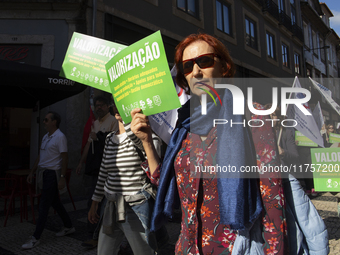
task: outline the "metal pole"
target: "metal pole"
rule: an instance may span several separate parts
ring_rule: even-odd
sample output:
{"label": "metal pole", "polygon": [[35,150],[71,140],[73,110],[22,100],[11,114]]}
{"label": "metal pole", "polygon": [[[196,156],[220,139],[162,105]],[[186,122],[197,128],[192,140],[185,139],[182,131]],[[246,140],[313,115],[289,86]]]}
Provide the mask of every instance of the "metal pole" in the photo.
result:
{"label": "metal pole", "polygon": [[[96,32],[96,18],[97,14],[96,16],[97,10],[97,0],[93,0],[92,2],[93,4],[92,8],[93,10],[92,15],[93,13],[92,18],[92,36],[94,36],[95,38]],[[88,88],[90,89],[90,106],[92,109],[93,104],[94,90],[94,88],[92,87]]]}
{"label": "metal pole", "polygon": [[97,0],[93,0],[93,9],[92,24],[92,36],[95,36],[96,32],[96,21],[97,5]]}

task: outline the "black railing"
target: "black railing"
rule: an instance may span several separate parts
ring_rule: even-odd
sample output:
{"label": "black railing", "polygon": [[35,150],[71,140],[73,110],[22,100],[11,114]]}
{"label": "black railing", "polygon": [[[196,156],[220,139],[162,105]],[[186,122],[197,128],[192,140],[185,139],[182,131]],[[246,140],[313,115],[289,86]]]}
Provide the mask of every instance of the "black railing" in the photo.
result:
{"label": "black railing", "polygon": [[278,6],[276,3],[271,0],[265,0],[264,7],[263,6],[263,11],[270,13],[273,17],[279,21],[280,21],[280,16]]}
{"label": "black railing", "polygon": [[264,6],[265,2],[265,0],[253,0],[256,2],[262,7]]}
{"label": "black railing", "polygon": [[280,12],[280,24],[281,24],[286,27],[289,31],[293,32],[292,24],[291,19],[282,9]]}
{"label": "black railing", "polygon": [[279,11],[278,5],[272,0],[253,0],[263,7],[263,12],[267,12],[277,20],[281,25],[285,26],[288,30],[292,32],[294,36],[295,36],[302,42],[304,42],[304,36],[303,31],[296,23],[292,24],[292,22],[291,17],[290,17],[283,11]]}
{"label": "black railing", "polygon": [[339,51],[340,49],[340,45],[337,45],[336,47],[336,51]]}
{"label": "black railing", "polygon": [[293,30],[293,35],[297,37],[301,42],[304,42],[304,36],[302,28],[300,28],[295,22],[292,26]]}

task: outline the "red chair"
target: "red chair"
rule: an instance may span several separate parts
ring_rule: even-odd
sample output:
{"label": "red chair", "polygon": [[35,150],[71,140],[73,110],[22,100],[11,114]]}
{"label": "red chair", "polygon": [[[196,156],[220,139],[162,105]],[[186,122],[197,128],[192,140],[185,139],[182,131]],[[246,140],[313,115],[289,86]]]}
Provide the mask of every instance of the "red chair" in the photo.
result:
{"label": "red chair", "polygon": [[[14,205],[14,200],[17,188],[17,182],[15,178],[0,178],[0,182],[4,182],[4,185],[0,185],[0,187],[4,187],[0,190],[0,198],[2,198],[5,200],[4,207],[4,211],[6,214],[5,220],[4,222],[4,226],[5,228],[8,219],[9,213],[12,212],[12,215],[15,208]],[[6,211],[7,200],[9,200],[9,206],[7,210]]]}
{"label": "red chair", "polygon": [[76,207],[70,191],[69,184],[71,177],[72,169],[67,169],[66,171],[65,178],[67,190],[68,192],[72,203],[75,211],[76,211]]}
{"label": "red chair", "polygon": [[[6,178],[15,178],[16,180],[16,189],[14,195],[14,199],[19,196],[20,200],[20,222],[22,222],[23,215],[26,220],[28,219],[27,202],[28,189],[26,183],[26,179],[31,170],[29,169],[13,169],[11,170],[6,171]],[[12,214],[14,213],[15,205],[14,201],[13,203],[13,209]]]}

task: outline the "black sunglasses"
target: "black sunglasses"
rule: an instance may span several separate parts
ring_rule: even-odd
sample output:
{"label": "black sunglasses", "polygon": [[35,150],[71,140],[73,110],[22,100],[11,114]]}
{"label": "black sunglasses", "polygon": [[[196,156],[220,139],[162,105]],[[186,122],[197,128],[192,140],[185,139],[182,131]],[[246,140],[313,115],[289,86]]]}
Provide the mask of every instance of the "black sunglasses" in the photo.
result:
{"label": "black sunglasses", "polygon": [[196,57],[196,58],[189,59],[182,62],[179,66],[180,71],[185,75],[186,75],[192,72],[193,71],[194,63],[195,63],[202,69],[208,68],[214,66],[215,61],[214,58],[214,57],[218,57],[218,55],[214,53],[207,53],[209,54],[204,54]]}
{"label": "black sunglasses", "polygon": [[50,120],[48,118],[44,118],[43,121],[44,122],[48,122]]}

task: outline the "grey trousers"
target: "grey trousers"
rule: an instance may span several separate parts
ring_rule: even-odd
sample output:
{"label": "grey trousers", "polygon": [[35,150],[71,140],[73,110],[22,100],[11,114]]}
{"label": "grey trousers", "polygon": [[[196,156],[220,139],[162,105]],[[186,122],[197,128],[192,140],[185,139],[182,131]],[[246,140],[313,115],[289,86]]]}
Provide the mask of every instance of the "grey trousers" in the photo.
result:
{"label": "grey trousers", "polygon": [[121,244],[125,236],[127,239],[134,254],[143,255],[153,255],[154,251],[151,249],[147,243],[145,235],[145,231],[138,217],[132,209],[127,205],[126,214],[126,220],[123,222],[114,222],[113,233],[109,235],[104,233],[103,232],[103,227],[101,227],[99,235],[98,247],[97,254],[99,255],[108,254],[113,255],[117,255]]}

